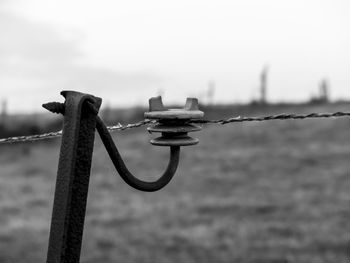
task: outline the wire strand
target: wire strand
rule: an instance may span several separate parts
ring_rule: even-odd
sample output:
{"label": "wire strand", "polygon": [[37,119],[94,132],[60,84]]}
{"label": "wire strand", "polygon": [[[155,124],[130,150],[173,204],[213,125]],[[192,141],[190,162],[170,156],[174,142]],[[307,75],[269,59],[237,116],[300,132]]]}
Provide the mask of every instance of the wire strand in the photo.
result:
{"label": "wire strand", "polygon": [[[0,145],[3,144],[10,144],[22,142],[31,142],[48,139],[56,138],[62,136],[62,130],[58,131],[41,134],[24,136],[12,137],[4,138],[0,139]],[[119,130],[124,130],[131,129],[147,125],[148,124],[155,123],[155,121],[146,119],[145,120],[130,124],[123,125],[119,123],[115,125],[107,127],[110,132],[113,132]]]}
{"label": "wire strand", "polygon": [[222,124],[222,125],[230,123],[245,122],[253,122],[253,121],[257,122],[275,120],[285,120],[298,119],[319,118],[327,118],[344,117],[348,117],[350,116],[350,112],[337,112],[333,113],[323,113],[297,114],[282,114],[265,116],[257,117],[241,117],[241,116],[224,119],[212,120],[194,120],[190,122],[192,123],[207,124]]}
{"label": "wire strand", "polygon": [[[224,119],[212,120],[204,120],[200,119],[196,120],[191,120],[191,123],[204,124],[219,124],[224,125],[230,123],[254,122],[258,122],[274,120],[297,120],[315,118],[331,118],[346,117],[350,117],[350,112],[337,112],[333,113],[321,113],[299,114],[281,114],[265,116],[257,117],[241,117],[241,116]],[[59,131],[34,135],[4,138],[0,139],[0,144],[10,144],[22,142],[32,142],[41,140],[54,138],[62,136],[62,130]],[[141,121],[134,123],[123,125],[119,123],[115,125],[107,127],[109,132],[113,132],[119,130],[124,130],[131,129],[147,125],[157,123],[153,120],[146,119]]]}

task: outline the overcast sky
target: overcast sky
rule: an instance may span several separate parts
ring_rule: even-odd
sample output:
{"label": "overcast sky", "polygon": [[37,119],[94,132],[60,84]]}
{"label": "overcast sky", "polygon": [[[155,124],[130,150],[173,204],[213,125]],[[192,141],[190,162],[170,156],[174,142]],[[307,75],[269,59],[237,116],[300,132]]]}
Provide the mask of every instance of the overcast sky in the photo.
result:
{"label": "overcast sky", "polygon": [[80,0],[0,0],[0,98],[7,97],[10,111],[41,111],[41,103],[52,100],[60,100],[59,91],[69,89],[91,93],[104,98],[104,103],[123,106],[147,103],[148,98],[163,90],[165,102],[183,102],[187,96],[203,97],[210,81],[216,81],[215,102],[245,102],[257,95],[260,72],[265,65],[269,65],[268,88],[268,98],[272,101],[305,100],[318,90],[318,84],[322,78],[327,78],[331,86],[331,99],[350,98],[350,0],[230,0],[226,1],[218,0],[202,1],[186,0],[169,1],[161,0],[96,1]]}

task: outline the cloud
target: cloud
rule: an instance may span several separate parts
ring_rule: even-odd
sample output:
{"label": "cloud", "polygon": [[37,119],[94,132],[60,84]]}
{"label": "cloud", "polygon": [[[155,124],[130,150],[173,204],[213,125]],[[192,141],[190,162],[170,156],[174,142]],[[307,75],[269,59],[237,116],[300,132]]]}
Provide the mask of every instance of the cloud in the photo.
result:
{"label": "cloud", "polygon": [[[127,100],[135,97],[135,93],[140,94],[144,91],[157,89],[161,82],[160,78],[153,74],[146,72],[136,72],[126,73],[84,64],[85,55],[80,49],[81,39],[68,39],[63,36],[51,26],[41,23],[30,21],[3,11],[0,14],[0,76],[1,90],[0,97],[9,97],[11,106],[17,104],[19,108],[33,107],[35,101],[39,106],[45,96],[57,96],[60,90],[69,89],[78,90],[99,95],[112,97],[118,95],[119,100],[125,105]],[[26,96],[18,97],[18,93]],[[30,99],[32,107],[28,104]],[[126,99],[122,100],[123,95]]]}

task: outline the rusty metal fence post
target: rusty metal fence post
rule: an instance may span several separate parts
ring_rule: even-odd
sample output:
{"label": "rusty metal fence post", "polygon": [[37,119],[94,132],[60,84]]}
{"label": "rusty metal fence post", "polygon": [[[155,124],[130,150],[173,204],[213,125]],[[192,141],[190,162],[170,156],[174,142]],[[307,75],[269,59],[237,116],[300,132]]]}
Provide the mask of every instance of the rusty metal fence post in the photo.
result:
{"label": "rusty metal fence post", "polygon": [[174,175],[179,164],[180,152],[180,146],[196,145],[199,141],[188,136],[188,132],[199,131],[200,127],[189,123],[191,119],[203,116],[203,112],[198,110],[198,100],[191,98],[187,99],[185,107],[180,109],[166,109],[162,104],[161,97],[150,98],[150,112],[145,113],[146,117],[159,121],[147,129],[151,132],[161,132],[162,136],[151,141],[153,145],[170,146],[170,156],[168,165],[164,173],[154,182],[143,181],[134,176],[127,168],[110,134],[108,129],[98,115],[102,100],[94,96],[73,91],[65,91],[61,93],[66,99],[64,104],[55,102],[42,105],[50,111],[64,115],[63,131],[57,177],[47,257],[47,263],[79,263],[83,233],[90,174],[95,132],[97,130],[116,169],[123,180],[132,187],[138,190],[148,192],[158,191],[167,185]]}
{"label": "rusty metal fence post", "polygon": [[96,123],[96,118],[102,99],[93,96],[72,91],[66,91],[61,93],[66,99],[64,106],[64,123],[56,185],[48,249],[47,259],[47,263],[79,263],[81,247],[88,191],[94,140]]}

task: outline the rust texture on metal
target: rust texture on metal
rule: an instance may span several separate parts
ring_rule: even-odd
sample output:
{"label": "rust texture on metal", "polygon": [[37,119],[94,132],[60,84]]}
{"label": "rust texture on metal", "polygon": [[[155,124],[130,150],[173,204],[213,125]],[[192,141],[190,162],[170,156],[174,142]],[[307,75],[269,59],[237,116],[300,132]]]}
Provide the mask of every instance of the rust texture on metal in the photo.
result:
{"label": "rust texture on metal", "polygon": [[145,118],[154,119],[158,121],[155,125],[148,127],[148,132],[160,132],[161,136],[150,141],[152,145],[163,146],[186,146],[198,144],[198,139],[188,136],[188,132],[193,132],[201,130],[201,126],[189,123],[194,119],[201,119],[205,114],[199,110],[197,98],[187,98],[184,108],[176,109],[168,109],[163,106],[162,98],[160,96],[149,99],[149,112],[145,112]]}
{"label": "rust texture on metal", "polygon": [[89,103],[97,109],[101,106],[101,99],[93,96],[72,91],[66,91],[62,93],[66,100],[64,106],[64,117],[63,132],[58,169],[50,233],[47,258],[47,263],[75,263],[79,262],[83,231],[90,173],[96,123],[96,113],[91,110]]}

